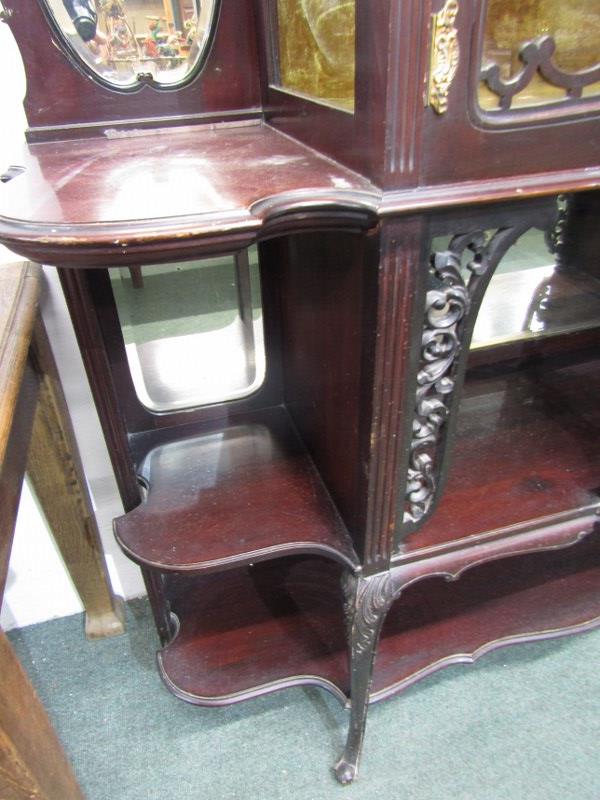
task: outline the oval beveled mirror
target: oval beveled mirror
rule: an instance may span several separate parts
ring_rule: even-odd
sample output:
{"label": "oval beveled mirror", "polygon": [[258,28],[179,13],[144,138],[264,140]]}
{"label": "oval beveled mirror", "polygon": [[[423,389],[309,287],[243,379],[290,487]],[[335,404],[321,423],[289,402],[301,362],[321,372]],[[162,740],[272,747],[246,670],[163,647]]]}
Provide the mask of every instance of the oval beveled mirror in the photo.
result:
{"label": "oval beveled mirror", "polygon": [[186,82],[195,74],[208,50],[216,22],[219,0],[45,0],[55,25],[71,52],[103,82],[120,89],[133,89],[148,82],[158,88],[174,87]]}

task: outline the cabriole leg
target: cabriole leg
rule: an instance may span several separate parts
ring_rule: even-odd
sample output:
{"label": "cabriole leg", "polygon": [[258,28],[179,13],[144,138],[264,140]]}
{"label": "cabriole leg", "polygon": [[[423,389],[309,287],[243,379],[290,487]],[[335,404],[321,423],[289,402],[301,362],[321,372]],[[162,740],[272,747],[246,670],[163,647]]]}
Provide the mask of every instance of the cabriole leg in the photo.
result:
{"label": "cabriole leg", "polygon": [[390,574],[388,572],[364,578],[348,575],[344,576],[343,584],[349,639],[351,683],[351,700],[350,723],[346,745],[343,753],[335,768],[336,777],[341,784],[348,784],[356,777],[365,729],[373,666],[378,639],[385,616],[393,600],[393,588]]}

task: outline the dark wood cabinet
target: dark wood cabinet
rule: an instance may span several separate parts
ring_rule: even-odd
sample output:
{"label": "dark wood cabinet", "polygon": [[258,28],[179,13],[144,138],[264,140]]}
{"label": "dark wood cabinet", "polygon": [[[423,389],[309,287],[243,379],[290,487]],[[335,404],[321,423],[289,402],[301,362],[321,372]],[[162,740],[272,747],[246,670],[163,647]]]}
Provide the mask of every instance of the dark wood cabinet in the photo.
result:
{"label": "dark wood cabinet", "polygon": [[[351,709],[348,743],[335,772],[342,783],[354,779],[369,705],[450,663],[468,661],[505,644],[584,631],[600,624],[598,341],[600,330],[598,112],[599,66],[588,62],[599,33],[592,23],[572,32],[552,1],[507,5],[501,18],[496,0],[396,1],[215,0],[212,28],[196,44],[201,51],[178,83],[167,71],[181,68],[185,42],[155,35],[159,56],[138,42],[136,56],[110,56],[99,15],[95,67],[73,52],[73,31],[41,1],[5,2],[5,16],[21,47],[28,75],[28,139],[18,174],[1,189],[0,240],[28,258],[58,266],[127,513],[115,521],[116,539],[143,571],[162,644],[158,667],[169,690],[191,703],[217,706],[301,683],[327,688]],[[212,311],[223,316],[201,351],[190,349],[188,321]],[[128,321],[126,303],[134,310],[153,306],[153,332],[135,336]],[[169,348],[157,349],[155,340],[170,310],[180,322]],[[177,402],[176,387],[209,364],[192,400]],[[216,398],[216,384],[237,368],[242,383]],[[227,326],[240,337],[236,353],[219,349]],[[534,27],[555,14],[556,32]],[[113,85],[126,67],[132,84]],[[572,15],[591,13],[591,4],[579,3]],[[126,1],[115,18],[127,23]]]}

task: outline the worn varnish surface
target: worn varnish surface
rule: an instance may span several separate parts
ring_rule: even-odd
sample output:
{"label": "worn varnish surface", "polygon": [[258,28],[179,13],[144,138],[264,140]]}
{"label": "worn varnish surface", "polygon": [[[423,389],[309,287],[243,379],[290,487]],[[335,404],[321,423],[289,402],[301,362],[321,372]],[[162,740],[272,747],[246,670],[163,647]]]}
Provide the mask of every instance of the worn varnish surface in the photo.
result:
{"label": "worn varnish surface", "polygon": [[[30,258],[64,267],[137,266],[238,250],[258,240],[273,276],[266,280],[267,357],[284,366],[271,372],[269,389],[234,405],[154,418],[134,406],[111,301],[99,277],[65,269],[63,279],[128,511],[115,525],[123,547],[146,571],[159,629],[165,641],[172,634],[169,601],[182,626],[158,658],[169,689],[193,702],[228,702],[292,683],[318,683],[343,699],[350,687],[339,581],[342,565],[358,569],[358,561],[328,489],[352,531],[362,571],[345,598],[353,656],[352,711],[344,781],[354,777],[366,704],[434,669],[513,641],[582,630],[600,623],[598,536],[592,533],[598,499],[598,364],[564,347],[547,346],[564,365],[550,370],[532,347],[520,371],[490,369],[500,356],[486,353],[488,372],[469,382],[443,498],[421,529],[404,541],[387,573],[398,496],[403,494],[414,409],[414,396],[431,229],[454,235],[478,226],[495,229],[535,210],[532,198],[599,187],[597,101],[488,117],[476,108],[479,3],[462,3],[457,20],[460,60],[443,116],[423,104],[423,80],[428,71],[430,16],[442,2],[357,0],[356,104],[353,116],[278,90],[269,45],[270,0],[224,0],[219,30],[204,74],[180,92],[111,94],[84,78],[53,46],[37,3],[17,7],[10,23],[27,61],[30,123],[38,140],[62,135],[72,141],[32,145],[22,159],[27,170],[0,191],[0,239]],[[597,225],[578,198],[566,240],[589,260],[597,260]],[[376,661],[374,694],[369,698],[371,658],[391,586],[402,597],[392,608]],[[335,281],[320,240],[302,248],[285,237],[326,231],[339,264]],[[334,239],[356,232],[370,254],[362,262]],[[131,454],[148,453],[139,466],[150,493],[140,507]],[[454,576],[471,567],[454,585],[428,575]],[[177,121],[219,123],[163,129]],[[294,551],[331,557],[283,559]]]}
{"label": "worn varnish surface", "polygon": [[364,177],[266,125],[248,122],[241,124],[205,125],[120,132],[117,136],[27,145],[20,161],[26,171],[2,186],[0,193],[0,241],[34,261],[74,267],[141,264],[196,257],[203,251],[233,251],[263,237],[318,227],[363,230],[376,224],[376,216],[390,217],[416,210],[473,202],[482,203],[513,197],[516,185],[522,198],[593,187],[600,184],[600,169],[591,168],[525,176],[505,176],[482,185],[479,181],[383,192]]}
{"label": "worn varnish surface", "polygon": [[149,486],[147,501],[114,522],[117,539],[125,551],[139,563],[167,570],[209,569],[271,557],[283,552],[323,552],[348,565],[357,562],[347,531],[283,408],[248,415],[247,419],[222,429],[159,446],[150,451],[140,466],[139,473]]}
{"label": "worn varnish surface", "polygon": [[[124,137],[29,145],[21,161],[27,171],[3,186],[0,197],[0,240],[11,243],[18,250],[35,245],[42,252],[57,246],[55,263],[69,263],[69,252],[76,246],[90,247],[104,245],[117,257],[127,258],[126,248],[143,241],[156,247],[145,260],[160,259],[156,249],[161,242],[168,241],[175,247],[202,237],[215,237],[221,232],[247,234],[259,228],[264,217],[277,217],[280,203],[287,213],[298,207],[338,204],[356,206],[356,193],[368,204],[373,188],[367,180],[264,125],[253,124],[222,128],[209,126],[134,132]],[[276,197],[275,206],[263,202]],[[86,263],[82,253],[78,263]]]}

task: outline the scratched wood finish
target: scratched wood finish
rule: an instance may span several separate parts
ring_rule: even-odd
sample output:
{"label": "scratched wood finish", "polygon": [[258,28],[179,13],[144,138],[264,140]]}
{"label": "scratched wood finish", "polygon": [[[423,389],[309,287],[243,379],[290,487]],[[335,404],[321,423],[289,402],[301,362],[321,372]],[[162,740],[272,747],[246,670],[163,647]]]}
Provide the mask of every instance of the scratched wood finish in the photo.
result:
{"label": "scratched wood finish", "polygon": [[[373,213],[368,207],[374,190],[369,181],[266,126],[257,124],[231,128],[189,127],[134,133],[128,137],[108,140],[98,139],[28,145],[21,161],[26,171],[4,186],[0,195],[0,240],[35,259],[59,265],[87,266],[125,265],[144,261],[152,263],[197,256],[203,245],[215,251],[236,250],[253,242],[259,229],[274,229],[290,216],[292,225],[329,224],[330,218],[354,227]],[[307,220],[296,218],[295,211],[307,214]],[[356,201],[357,193],[364,199],[361,207]]]}
{"label": "scratched wood finish", "polygon": [[41,800],[85,800],[63,751],[62,746],[28,677],[15,655],[4,633],[0,630],[0,666],[3,674],[0,683],[0,796],[5,800],[29,800],[33,798]]}
{"label": "scratched wood finish", "polygon": [[[184,91],[157,95],[145,87],[126,109],[119,93],[110,94],[118,134],[106,134],[108,96],[37,44],[49,36],[38,10],[28,16],[25,2],[11,20],[28,69],[31,139],[62,136],[72,141],[32,144],[22,157],[26,171],[5,186],[0,199],[0,240],[28,256],[59,266],[128,513],[116,523],[121,543],[144,566],[163,642],[174,635],[172,609],[182,626],[158,658],[168,688],[192,702],[229,702],[296,682],[317,683],[343,699],[349,685],[341,610],[345,607],[353,657],[350,737],[338,778],[354,777],[366,705],[438,667],[510,642],[587,629],[598,622],[597,479],[597,358],[581,356],[594,334],[563,337],[544,349],[519,353],[519,364],[497,351],[473,366],[456,437],[453,418],[446,424],[457,449],[439,505],[427,522],[392,553],[404,496],[421,344],[430,234],[503,227],[551,206],[537,198],[598,189],[598,99],[499,115],[492,120],[476,108],[483,2],[460,0],[457,21],[460,57],[444,115],[422,104],[429,60],[431,14],[441,10],[442,0],[357,0],[357,89],[354,115],[276,89],[271,48],[269,0],[238,4],[225,0],[208,71]],[[78,268],[128,267],[239,250],[259,241],[267,290],[269,385],[251,399],[179,415],[152,416],[135,405],[105,274]],[[597,275],[596,195],[575,200],[561,253]],[[391,609],[376,662],[374,693],[369,694],[371,664],[391,585],[404,591]],[[48,66],[56,66],[68,90],[56,106],[46,102]],[[328,555],[330,561],[285,561],[292,551]],[[149,485],[148,498],[141,506],[136,469]],[[340,562],[348,567],[344,603],[339,593]],[[455,584],[430,577],[439,573],[452,578],[471,567]]]}

